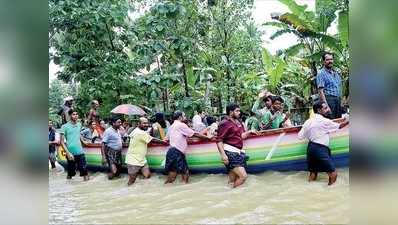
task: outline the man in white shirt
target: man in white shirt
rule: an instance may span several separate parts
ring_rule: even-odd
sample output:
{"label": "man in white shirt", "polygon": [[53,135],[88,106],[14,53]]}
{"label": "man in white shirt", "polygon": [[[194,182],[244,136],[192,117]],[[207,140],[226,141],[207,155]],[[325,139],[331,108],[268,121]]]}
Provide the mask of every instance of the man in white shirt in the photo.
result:
{"label": "man in white shirt", "polygon": [[338,130],[344,127],[349,124],[348,119],[341,123],[337,123],[324,117],[330,113],[330,109],[325,102],[316,102],[313,106],[314,116],[306,121],[298,134],[298,139],[308,139],[309,141],[307,149],[307,155],[308,169],[310,173],[309,177],[309,181],[315,181],[317,177],[317,172],[327,172],[329,176],[329,181],[328,185],[332,184],[336,181],[337,177],[337,173],[334,166],[331,156],[331,152],[329,146],[329,134]]}
{"label": "man in white shirt", "polygon": [[206,113],[204,110],[198,110],[198,114],[195,115],[192,120],[192,129],[197,132],[202,132],[206,127],[206,126],[203,122],[204,117],[205,119]]}

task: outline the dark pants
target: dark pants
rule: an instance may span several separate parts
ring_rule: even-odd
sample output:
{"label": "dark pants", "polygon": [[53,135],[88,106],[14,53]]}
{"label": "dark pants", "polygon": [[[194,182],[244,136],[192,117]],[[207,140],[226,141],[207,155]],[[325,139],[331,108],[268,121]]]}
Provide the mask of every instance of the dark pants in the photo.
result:
{"label": "dark pants", "polygon": [[52,168],[56,168],[55,161],[56,163],[56,157],[55,148],[54,150],[50,150],[49,153],[49,158],[51,165]]}
{"label": "dark pants", "polygon": [[88,175],[88,173],[86,167],[86,162],[85,155],[83,154],[79,155],[74,155],[74,161],[68,160],[67,161],[67,175],[71,177],[75,176],[76,174],[76,166],[80,173],[80,176],[84,176]]}
{"label": "dark pants", "polygon": [[109,172],[113,172],[112,171],[111,167],[113,163],[115,165],[117,170],[116,175],[117,176],[119,176],[121,171],[122,163],[122,157],[121,150],[117,150],[107,147],[106,146],[105,156],[106,154],[106,159],[108,164],[109,170]]}
{"label": "dark pants", "polygon": [[172,147],[167,151],[166,156],[165,169],[165,173],[167,174],[170,172],[176,172],[179,174],[188,174],[189,172],[189,170],[185,155],[175,147]]}
{"label": "dark pants", "polygon": [[327,95],[325,97],[328,104],[331,110],[331,112],[328,116],[329,119],[332,119],[341,118],[342,114],[341,101],[340,97],[333,96]]}
{"label": "dark pants", "polygon": [[226,165],[225,166],[227,170],[228,173],[236,167],[242,167],[246,168],[247,165],[246,162],[248,158],[245,153],[241,153],[241,154],[234,152],[225,151],[226,156],[227,155],[229,163]]}
{"label": "dark pants", "polygon": [[313,172],[333,172],[335,171],[335,167],[331,157],[331,152],[329,147],[327,146],[312,142],[308,143],[307,151],[307,155],[308,171]]}

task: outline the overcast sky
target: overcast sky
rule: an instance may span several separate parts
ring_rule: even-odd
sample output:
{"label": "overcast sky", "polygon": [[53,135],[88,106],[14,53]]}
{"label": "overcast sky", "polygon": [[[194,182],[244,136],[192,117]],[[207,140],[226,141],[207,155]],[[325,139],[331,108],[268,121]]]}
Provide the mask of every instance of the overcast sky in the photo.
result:
{"label": "overcast sky", "polygon": [[[288,8],[277,0],[254,0],[254,7],[252,16],[259,28],[266,32],[263,36],[263,47],[267,48],[273,55],[278,49],[284,49],[290,46],[295,44],[297,40],[293,34],[286,34],[273,40],[268,39],[276,30],[276,29],[269,26],[265,27],[261,26],[261,24],[272,20],[270,16],[271,13],[274,12],[284,13],[289,11]],[[49,82],[56,78],[55,74],[60,68],[51,61],[49,65]],[[304,4],[308,5],[309,10],[315,10],[315,0],[296,0],[296,2],[300,4]]]}

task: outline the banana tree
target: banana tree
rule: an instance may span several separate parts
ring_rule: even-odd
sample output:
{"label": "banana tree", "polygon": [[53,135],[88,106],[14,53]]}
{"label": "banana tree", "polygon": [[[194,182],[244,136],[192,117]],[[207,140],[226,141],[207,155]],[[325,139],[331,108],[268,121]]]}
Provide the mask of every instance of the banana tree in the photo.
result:
{"label": "banana tree", "polygon": [[267,89],[276,94],[278,93],[278,88],[280,84],[286,65],[285,61],[281,58],[277,56],[274,56],[269,53],[267,49],[263,49],[262,52],[262,56],[264,68],[265,72],[266,70],[268,84]]}

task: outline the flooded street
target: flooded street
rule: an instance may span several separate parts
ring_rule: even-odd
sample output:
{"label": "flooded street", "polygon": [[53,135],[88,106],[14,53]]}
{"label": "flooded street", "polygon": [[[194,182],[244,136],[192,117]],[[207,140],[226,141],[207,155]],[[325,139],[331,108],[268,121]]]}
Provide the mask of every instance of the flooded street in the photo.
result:
{"label": "flooded street", "polygon": [[148,180],[138,179],[133,186],[127,187],[127,174],[123,175],[121,179],[108,181],[106,175],[102,173],[91,174],[91,180],[87,182],[82,182],[82,178],[77,176],[70,180],[66,180],[66,173],[49,171],[49,224],[81,223],[86,224],[182,224],[229,224],[236,223],[251,224],[260,223],[275,224],[279,223],[292,224],[301,224],[305,223],[318,224],[340,224],[349,222],[349,168],[338,169],[339,176],[335,185],[328,187],[327,182],[327,177],[326,173],[320,174],[317,182],[307,183],[307,172],[266,172],[261,174],[249,175],[247,182],[241,188],[233,189],[227,185],[227,176],[223,174],[210,175],[206,174],[192,175],[189,185],[184,185],[179,180],[176,184],[164,185],[165,176],[156,173]]}

